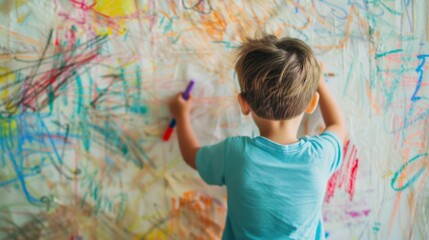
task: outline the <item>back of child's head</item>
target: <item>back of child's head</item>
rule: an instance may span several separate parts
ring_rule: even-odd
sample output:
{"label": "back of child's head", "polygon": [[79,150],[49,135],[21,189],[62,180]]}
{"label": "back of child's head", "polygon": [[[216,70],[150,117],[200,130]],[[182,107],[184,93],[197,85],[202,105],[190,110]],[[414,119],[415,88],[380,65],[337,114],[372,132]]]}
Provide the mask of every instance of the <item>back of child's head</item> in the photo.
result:
{"label": "back of child's head", "polygon": [[278,39],[275,35],[265,35],[260,38],[250,39],[248,37],[239,49],[238,60],[235,66],[241,90],[241,94],[248,103],[255,114],[262,118],[273,120],[285,120],[293,118],[303,113],[312,98],[316,92],[321,73],[319,65],[311,48],[301,40],[286,37]]}

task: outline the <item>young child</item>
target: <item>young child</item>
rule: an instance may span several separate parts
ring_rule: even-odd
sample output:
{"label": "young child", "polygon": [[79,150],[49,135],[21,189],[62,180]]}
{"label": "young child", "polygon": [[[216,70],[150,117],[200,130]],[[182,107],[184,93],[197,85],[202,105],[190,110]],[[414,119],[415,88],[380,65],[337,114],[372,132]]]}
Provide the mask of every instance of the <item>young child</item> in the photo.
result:
{"label": "young child", "polygon": [[[322,78],[321,70],[312,50],[301,40],[290,38],[278,38],[272,35],[265,35],[260,38],[246,40],[239,49],[238,61],[235,66],[241,90],[238,100],[242,113],[246,115],[250,114],[260,131],[260,136],[253,138],[240,136],[228,138],[214,145],[200,147],[191,127],[190,118],[191,98],[187,101],[183,100],[180,93],[170,104],[171,113],[177,119],[177,133],[181,153],[185,161],[193,168],[197,170],[205,182],[214,185],[226,185],[228,210],[223,239],[324,239],[324,233],[321,209],[328,180],[341,164],[343,142],[346,134],[344,121],[339,108],[335,102]],[[296,137],[304,113],[313,113],[319,102],[326,128],[322,134],[315,136]]]}

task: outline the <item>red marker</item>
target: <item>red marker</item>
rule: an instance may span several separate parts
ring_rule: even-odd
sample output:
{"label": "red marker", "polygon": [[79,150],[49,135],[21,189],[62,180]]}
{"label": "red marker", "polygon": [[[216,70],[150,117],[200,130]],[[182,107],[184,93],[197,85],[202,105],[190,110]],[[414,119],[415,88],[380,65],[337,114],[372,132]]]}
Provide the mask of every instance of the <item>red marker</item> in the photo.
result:
{"label": "red marker", "polygon": [[[176,120],[173,118],[170,122],[170,123],[163,136],[163,141],[168,141],[173,131],[176,124]],[[183,99],[186,100],[189,98],[189,95],[192,89],[195,82],[194,80],[191,80],[188,85],[185,91],[182,96]]]}

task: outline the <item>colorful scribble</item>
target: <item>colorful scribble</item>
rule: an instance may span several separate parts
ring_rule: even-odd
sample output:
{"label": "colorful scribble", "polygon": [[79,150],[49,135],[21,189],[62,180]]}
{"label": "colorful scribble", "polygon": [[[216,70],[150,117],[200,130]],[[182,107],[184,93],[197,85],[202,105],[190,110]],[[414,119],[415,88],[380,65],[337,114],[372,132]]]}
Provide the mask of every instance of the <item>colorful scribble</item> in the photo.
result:
{"label": "colorful scribble", "polygon": [[[257,134],[250,119],[241,117],[235,101],[238,89],[233,68],[233,54],[243,37],[264,29],[280,36],[298,37],[309,43],[328,71],[334,73],[327,80],[347,119],[349,139],[344,145],[343,164],[328,182],[323,209],[327,239],[429,239],[427,206],[429,199],[424,193],[428,190],[429,82],[428,66],[429,51],[428,2],[421,0],[388,1],[292,0],[279,1],[139,0],[18,0],[0,2],[0,222],[0,239],[220,239],[227,207],[224,189],[208,186],[182,162],[174,137],[167,143],[161,142],[161,136],[170,118],[166,105],[167,99],[185,86],[190,78],[194,78],[201,87],[195,90],[194,128],[204,144],[210,144],[230,135]],[[320,120],[316,114],[305,123],[305,134],[320,133]],[[179,64],[188,66],[186,74],[180,74]]]}

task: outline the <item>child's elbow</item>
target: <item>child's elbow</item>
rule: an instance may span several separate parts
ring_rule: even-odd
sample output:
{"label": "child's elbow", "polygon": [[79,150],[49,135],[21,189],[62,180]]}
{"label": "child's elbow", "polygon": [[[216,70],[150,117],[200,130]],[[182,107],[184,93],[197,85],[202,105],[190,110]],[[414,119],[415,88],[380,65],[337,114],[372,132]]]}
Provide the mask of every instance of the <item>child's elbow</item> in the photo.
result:
{"label": "child's elbow", "polygon": [[327,127],[325,131],[327,131],[334,132],[338,137],[341,143],[344,143],[347,135],[347,131],[345,123],[340,123],[342,122],[335,124],[334,124]]}
{"label": "child's elbow", "polygon": [[200,148],[193,148],[183,156],[184,159],[187,164],[191,167],[196,170],[196,155],[199,149]]}
{"label": "child's elbow", "polygon": [[185,158],[185,162],[191,167],[196,170],[196,167],[195,158]]}
{"label": "child's elbow", "polygon": [[342,144],[343,143],[344,143],[346,139],[347,134],[347,130],[345,122],[344,122],[340,124],[339,123],[338,130],[339,133],[338,134]]}

